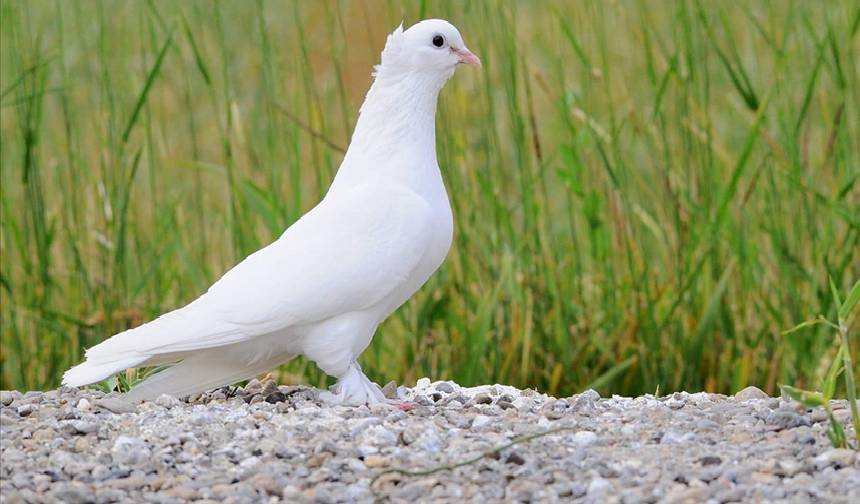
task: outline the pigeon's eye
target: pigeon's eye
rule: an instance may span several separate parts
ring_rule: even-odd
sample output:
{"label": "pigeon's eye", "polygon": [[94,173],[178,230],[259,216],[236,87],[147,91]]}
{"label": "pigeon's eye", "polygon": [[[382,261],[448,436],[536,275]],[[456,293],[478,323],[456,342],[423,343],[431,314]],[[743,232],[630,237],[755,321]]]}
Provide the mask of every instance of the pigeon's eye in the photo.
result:
{"label": "pigeon's eye", "polygon": [[435,47],[440,48],[444,45],[445,40],[443,39],[445,38],[440,35],[435,35],[432,40],[432,43]]}

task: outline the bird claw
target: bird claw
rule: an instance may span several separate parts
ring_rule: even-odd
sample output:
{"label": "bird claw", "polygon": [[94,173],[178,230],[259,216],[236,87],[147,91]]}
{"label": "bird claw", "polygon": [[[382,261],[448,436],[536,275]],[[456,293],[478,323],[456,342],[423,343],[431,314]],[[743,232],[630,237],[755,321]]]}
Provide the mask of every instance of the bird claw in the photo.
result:
{"label": "bird claw", "polygon": [[352,363],[344,375],[340,377],[338,383],[333,387],[331,392],[325,391],[321,392],[319,397],[322,401],[335,404],[355,405],[356,406],[364,404],[370,405],[390,402],[382,392],[381,388],[366,377],[361,370],[357,363]]}

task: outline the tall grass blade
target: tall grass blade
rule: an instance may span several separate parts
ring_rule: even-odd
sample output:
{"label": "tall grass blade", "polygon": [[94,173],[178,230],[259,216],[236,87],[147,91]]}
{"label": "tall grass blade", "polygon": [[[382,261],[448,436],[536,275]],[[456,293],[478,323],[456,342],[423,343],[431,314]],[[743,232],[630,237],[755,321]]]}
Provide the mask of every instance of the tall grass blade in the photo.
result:
{"label": "tall grass blade", "polygon": [[173,28],[171,28],[163,45],[157,56],[154,64],[149,73],[142,89],[138,96],[137,100],[121,137],[123,143],[126,143],[137,120],[152,86],[156,79],[161,69],[162,64],[173,39]]}

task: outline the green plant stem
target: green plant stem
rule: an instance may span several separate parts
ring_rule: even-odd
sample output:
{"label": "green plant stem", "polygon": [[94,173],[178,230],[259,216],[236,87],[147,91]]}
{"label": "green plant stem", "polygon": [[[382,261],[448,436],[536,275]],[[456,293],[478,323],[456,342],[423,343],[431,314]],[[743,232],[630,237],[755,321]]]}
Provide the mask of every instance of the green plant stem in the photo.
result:
{"label": "green plant stem", "polygon": [[845,377],[846,391],[846,395],[850,406],[855,437],[855,449],[860,451],[860,414],[858,414],[857,395],[853,372],[853,361],[850,352],[847,328],[843,322],[839,328],[841,343],[843,349],[842,354]]}

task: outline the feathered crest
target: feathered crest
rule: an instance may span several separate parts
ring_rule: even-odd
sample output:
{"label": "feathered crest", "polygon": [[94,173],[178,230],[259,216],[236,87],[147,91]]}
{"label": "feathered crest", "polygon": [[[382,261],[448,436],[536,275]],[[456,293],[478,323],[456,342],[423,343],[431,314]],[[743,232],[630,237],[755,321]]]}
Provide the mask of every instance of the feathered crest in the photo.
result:
{"label": "feathered crest", "polygon": [[391,34],[388,35],[385,46],[381,54],[381,63],[374,66],[373,76],[376,77],[384,67],[389,67],[396,62],[402,51],[402,44],[404,39],[403,34],[404,32],[402,20],[400,24]]}

